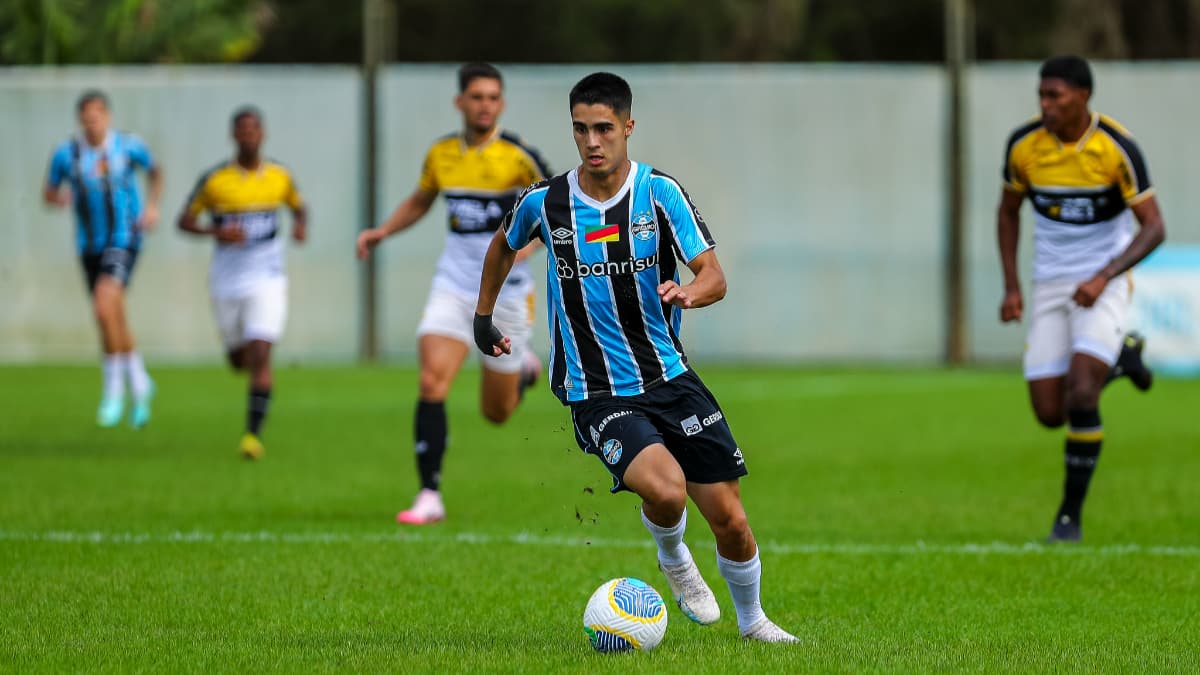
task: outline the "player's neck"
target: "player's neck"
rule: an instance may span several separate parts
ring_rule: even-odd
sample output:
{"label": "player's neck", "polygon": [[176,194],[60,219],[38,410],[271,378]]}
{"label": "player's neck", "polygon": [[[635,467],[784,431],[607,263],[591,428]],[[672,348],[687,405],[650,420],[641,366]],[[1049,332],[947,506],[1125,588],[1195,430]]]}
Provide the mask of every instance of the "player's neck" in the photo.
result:
{"label": "player's neck", "polygon": [[622,188],[630,173],[632,162],[627,158],[620,163],[616,169],[607,175],[598,177],[587,171],[581,165],[578,171],[578,178],[579,188],[588,196],[600,202],[604,202],[615,196]]}
{"label": "player's neck", "polygon": [[237,154],[236,161],[239,166],[248,171],[253,171],[258,169],[261,164],[261,158],[259,154],[244,155],[240,153]]}
{"label": "player's neck", "polygon": [[92,147],[98,147],[103,146],[108,136],[108,129],[102,131],[97,134],[92,134],[85,131],[83,135],[85,141]]}
{"label": "player's neck", "polygon": [[468,147],[473,148],[479,147],[489,141],[497,132],[498,126],[493,126],[492,128],[480,131],[468,127],[464,130],[463,135],[464,142]]}
{"label": "player's neck", "polygon": [[1056,135],[1061,143],[1069,145],[1078,142],[1087,132],[1091,125],[1092,117],[1092,113],[1088,111],[1069,125],[1064,126]]}

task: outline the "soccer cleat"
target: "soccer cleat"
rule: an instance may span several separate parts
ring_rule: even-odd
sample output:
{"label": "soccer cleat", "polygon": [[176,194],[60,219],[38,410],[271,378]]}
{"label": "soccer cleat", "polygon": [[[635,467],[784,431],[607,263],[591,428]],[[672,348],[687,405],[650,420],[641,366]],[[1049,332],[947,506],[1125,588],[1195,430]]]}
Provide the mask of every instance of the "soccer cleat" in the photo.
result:
{"label": "soccer cleat", "polygon": [[124,398],[119,396],[103,398],[97,411],[97,426],[104,428],[110,428],[116,426],[120,421],[124,413]]}
{"label": "soccer cleat", "polygon": [[239,452],[243,458],[250,460],[257,460],[262,458],[265,453],[265,448],[259,438],[253,433],[248,432],[243,435],[239,444]]}
{"label": "soccer cleat", "polygon": [[134,406],[131,412],[130,419],[131,426],[138,429],[145,427],[148,423],[151,417],[151,403],[155,393],[155,387],[151,380],[147,391],[142,397],[135,397]]}
{"label": "soccer cleat", "polygon": [[1081,525],[1066,515],[1060,515],[1054,524],[1051,532],[1046,539],[1046,544],[1080,542],[1082,538]]}
{"label": "soccer cleat", "polygon": [[524,392],[536,383],[541,374],[542,365],[535,353],[531,350],[527,349],[524,354],[521,367],[519,384],[518,386],[519,396],[523,398]]}
{"label": "soccer cleat", "polygon": [[784,630],[765,617],[764,617],[750,628],[742,633],[742,639],[747,640],[769,643],[800,643],[800,639]]}
{"label": "soccer cleat", "polygon": [[422,525],[431,524],[445,520],[445,511],[441,496],[438,491],[423,488],[418,494],[414,501],[413,506],[409,509],[398,513],[396,519],[399,524]]}
{"label": "soccer cleat", "polygon": [[691,620],[702,625],[711,625],[720,619],[720,609],[713,593],[702,577],[694,561],[678,566],[666,566],[659,562],[659,567],[666,578],[680,610]]}
{"label": "soccer cleat", "polygon": [[1119,369],[1120,373],[1128,376],[1138,390],[1148,391],[1153,383],[1153,374],[1145,365],[1142,359],[1142,355],[1145,345],[1145,337],[1136,332],[1131,332],[1124,337],[1121,350],[1115,370]]}

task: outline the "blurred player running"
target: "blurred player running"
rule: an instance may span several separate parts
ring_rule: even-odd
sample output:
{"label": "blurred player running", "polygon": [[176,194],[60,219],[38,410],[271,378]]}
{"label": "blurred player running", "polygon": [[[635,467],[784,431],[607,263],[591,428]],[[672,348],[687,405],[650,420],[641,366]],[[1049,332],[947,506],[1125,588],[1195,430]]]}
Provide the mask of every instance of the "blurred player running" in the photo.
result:
{"label": "blurred player running", "polygon": [[[1016,264],[1021,202],[1028,196],[1034,209],[1033,302],[1023,368],[1036,418],[1049,429],[1069,425],[1065,446],[1066,475],[1063,495],[1048,542],[1081,540],[1081,510],[1101,448],[1103,429],[1098,409],[1101,390],[1114,378],[1126,374],[1140,390],[1150,389],[1152,378],[1141,359],[1143,340],[1135,334],[1125,335],[1132,288],[1129,271],[1165,239],[1165,229],[1142,154],[1126,130],[1113,119],[1088,109],[1093,77],[1086,61],[1073,55],[1049,59],[1041,66],[1039,92],[1041,116],[1017,129],[1009,138],[1003,172],[1004,186],[998,211],[998,234],[1005,288],[999,316],[1005,323],[1023,318],[1023,301]],[[1133,216],[1141,227],[1133,235]]]}
{"label": "blurred player running", "polygon": [[[739,478],[747,474],[742,453],[715,398],[689,366],[679,338],[682,309],[703,307],[723,299],[727,285],[708,229],[684,189],[670,176],[628,158],[628,139],[634,128],[630,86],[617,75],[596,72],[577,83],[569,98],[574,135],[582,166],[526,189],[487,252],[474,324],[475,343],[488,356],[509,353],[513,342],[493,324],[492,311],[519,250],[536,238],[547,246],[547,309],[552,341],[550,385],[561,401],[570,407],[577,441],[584,451],[599,458],[614,479],[613,491],[630,490],[642,498],[641,520],[657,542],[659,563],[683,612],[696,623],[711,624],[720,618],[720,610],[683,540],[689,495],[706,519],[717,541],[717,564],[733,598],[742,637],[763,642],[797,642],[796,638],[768,620],[760,604],[761,563],[740,497]],[[677,257],[695,274],[690,284],[679,285]]]}
{"label": "blurred player running", "polygon": [[[439,193],[445,193],[449,216],[449,230],[417,332],[420,367],[419,398],[415,414],[415,450],[421,488],[411,508],[397,514],[398,523],[425,524],[441,521],[446,515],[440,491],[441,469],[447,445],[448,427],[444,402],[456,376],[469,353],[472,339],[471,324],[484,253],[491,238],[523,187],[544,178],[549,171],[538,153],[514,134],[500,129],[497,122],[504,108],[501,72],[488,64],[470,63],[458,69],[459,93],[454,103],[463,116],[463,130],[436,141],[426,156],[418,187],[379,227],[362,232],[357,241],[357,255],[364,259],[381,240],[411,226],[427,213]],[[489,422],[501,424],[512,415],[525,388],[537,378],[540,366],[528,346],[531,333],[532,279],[523,260],[530,254],[529,248],[518,256],[519,264],[501,294],[496,312],[497,321],[513,337],[513,354],[484,362],[481,403],[482,413]]]}
{"label": "blurred player running", "polygon": [[[77,246],[101,336],[103,385],[101,402],[97,411],[97,424],[102,427],[114,427],[124,415],[126,377],[133,400],[129,423],[139,428],[149,423],[154,386],[134,343],[125,312],[125,293],[142,243],[142,233],[153,229],[158,219],[158,205],[162,190],[162,174],[145,143],[134,135],[110,129],[110,110],[107,96],[92,89],[78,99],[77,111],[82,132],[59,145],[53,153],[43,194],[44,202],[59,207],[74,206],[77,222]],[[145,170],[150,183],[150,194],[144,209],[134,175],[137,168]]]}
{"label": "blurred player running", "polygon": [[[264,135],[262,114],[250,106],[234,112],[231,131],[237,147],[236,157],[222,162],[201,176],[178,222],[183,231],[212,237],[217,241],[210,272],[210,289],[215,317],[232,367],[250,374],[245,432],[239,444],[239,452],[248,459],[259,459],[265,452],[260,437],[272,392],[271,349],[283,333],[287,310],[287,280],[284,264],[284,245],[279,233],[278,209],[287,205],[293,216],[292,237],[297,243],[306,240],[307,225],[305,205],[288,170],[276,162],[261,157],[260,150]],[[201,224],[197,219],[205,210],[211,214],[211,224]]]}

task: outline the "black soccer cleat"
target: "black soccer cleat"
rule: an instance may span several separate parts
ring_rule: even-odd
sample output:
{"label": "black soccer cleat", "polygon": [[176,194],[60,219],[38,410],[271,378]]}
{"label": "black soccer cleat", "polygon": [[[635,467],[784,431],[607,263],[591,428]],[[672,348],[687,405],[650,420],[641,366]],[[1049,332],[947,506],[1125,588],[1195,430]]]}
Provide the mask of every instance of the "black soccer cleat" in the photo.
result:
{"label": "black soccer cleat", "polygon": [[1046,539],[1046,544],[1065,543],[1076,543],[1081,541],[1082,537],[1081,525],[1066,515],[1060,515],[1055,522],[1049,535]]}
{"label": "black soccer cleat", "polygon": [[1145,337],[1136,332],[1130,332],[1124,338],[1117,364],[1114,371],[1118,377],[1123,374],[1128,376],[1136,388],[1142,391],[1148,391],[1153,383],[1153,374],[1145,365],[1142,359],[1145,342]]}

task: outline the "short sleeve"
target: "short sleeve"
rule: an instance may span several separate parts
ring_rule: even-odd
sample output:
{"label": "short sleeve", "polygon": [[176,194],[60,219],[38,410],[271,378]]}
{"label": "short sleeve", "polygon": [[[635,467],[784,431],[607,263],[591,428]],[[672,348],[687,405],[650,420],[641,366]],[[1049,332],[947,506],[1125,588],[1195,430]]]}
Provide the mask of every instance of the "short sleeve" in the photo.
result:
{"label": "short sleeve", "polygon": [[132,164],[139,166],[146,170],[150,170],[155,167],[155,163],[151,153],[147,145],[141,138],[132,135],[128,137],[128,155]]}
{"label": "short sleeve", "polygon": [[1002,170],[1002,176],[1005,187],[1015,192],[1022,194],[1027,193],[1029,186],[1028,181],[1017,159],[1016,145],[1011,143],[1006,147],[1004,163]]}
{"label": "short sleeve", "polygon": [[1117,131],[1111,133],[1117,149],[1113,164],[1114,180],[1119,187],[1126,204],[1133,205],[1139,203],[1152,195],[1153,191],[1146,163],[1140,149],[1132,138]]}
{"label": "short sleeve", "polygon": [[544,182],[528,186],[519,196],[513,208],[505,217],[501,225],[508,245],[513,251],[522,249],[533,240],[538,233],[541,222],[541,206],[544,200],[546,186]]}
{"label": "short sleeve", "polygon": [[549,178],[551,174],[549,166],[541,155],[536,149],[527,146],[523,148],[525,152],[526,158],[525,166],[528,173],[526,184],[532,184]]}
{"label": "short sleeve", "polygon": [[283,200],[286,205],[294,211],[304,207],[304,201],[293,176],[289,173],[287,176],[287,186]]}
{"label": "short sleeve", "polygon": [[69,143],[65,143],[57,148],[51,157],[47,177],[47,185],[52,189],[57,189],[69,177],[71,170],[71,151]]}
{"label": "short sleeve", "polygon": [[652,178],[651,186],[654,202],[661,215],[665,217],[667,227],[677,256],[687,264],[700,254],[714,247],[715,243],[701,215],[689,196],[679,183],[669,176],[656,172]]}
{"label": "short sleeve", "polygon": [[425,158],[419,180],[418,187],[421,191],[434,196],[440,192],[440,187],[437,179],[436,170],[434,163],[434,149],[431,148]]}
{"label": "short sleeve", "polygon": [[195,217],[207,210],[211,209],[212,203],[208,193],[207,187],[209,176],[207,173],[199,179],[188,198],[185,208],[187,215]]}

